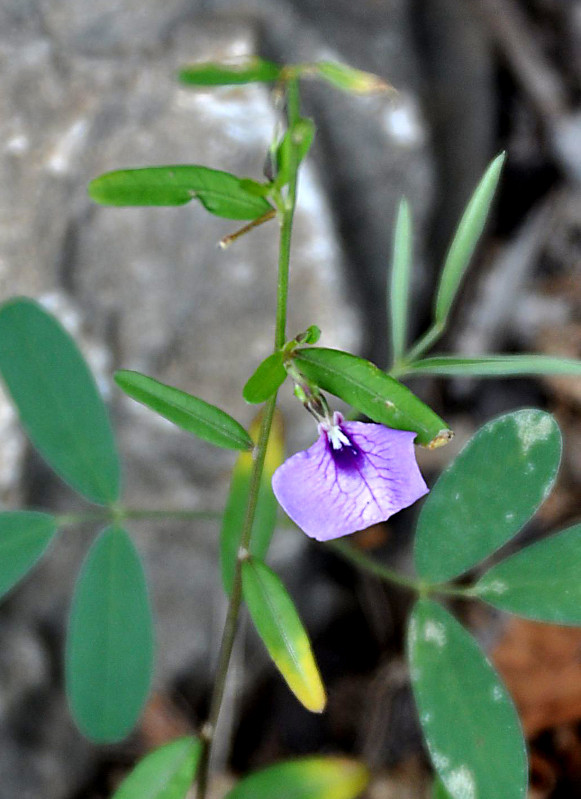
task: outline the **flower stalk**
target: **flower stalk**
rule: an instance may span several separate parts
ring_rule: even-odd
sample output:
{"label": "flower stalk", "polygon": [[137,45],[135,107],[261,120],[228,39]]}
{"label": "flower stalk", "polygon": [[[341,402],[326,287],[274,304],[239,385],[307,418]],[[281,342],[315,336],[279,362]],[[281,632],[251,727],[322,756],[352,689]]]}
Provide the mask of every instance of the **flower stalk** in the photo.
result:
{"label": "flower stalk", "polygon": [[[260,486],[277,397],[276,392],[267,403],[263,417],[256,449],[251,478],[248,505],[240,541],[239,556],[236,562],[231,594],[221,642],[208,719],[202,727],[202,747],[197,776],[197,799],[205,799],[206,795],[212,746],[224,694],[242,600],[242,569],[243,553],[249,551],[252,530]],[[286,195],[279,206],[281,225],[279,247],[276,318],[274,342],[274,351],[281,349],[285,343],[288,299],[291,243],[294,214],[296,203],[297,177],[299,162],[297,151],[293,145],[290,157],[290,176]],[[298,86],[296,79],[290,79],[287,84],[287,112],[289,129],[295,124],[300,116]]]}

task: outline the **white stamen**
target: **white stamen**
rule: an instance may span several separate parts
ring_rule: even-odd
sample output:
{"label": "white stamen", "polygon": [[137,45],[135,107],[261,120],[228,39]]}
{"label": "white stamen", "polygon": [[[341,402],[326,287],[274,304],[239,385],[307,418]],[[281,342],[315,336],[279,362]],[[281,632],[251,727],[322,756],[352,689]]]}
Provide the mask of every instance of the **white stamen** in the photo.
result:
{"label": "white stamen", "polygon": [[343,445],[351,446],[351,443],[347,436],[345,435],[339,426],[333,424],[327,431],[328,439],[333,449],[337,450],[341,449]]}

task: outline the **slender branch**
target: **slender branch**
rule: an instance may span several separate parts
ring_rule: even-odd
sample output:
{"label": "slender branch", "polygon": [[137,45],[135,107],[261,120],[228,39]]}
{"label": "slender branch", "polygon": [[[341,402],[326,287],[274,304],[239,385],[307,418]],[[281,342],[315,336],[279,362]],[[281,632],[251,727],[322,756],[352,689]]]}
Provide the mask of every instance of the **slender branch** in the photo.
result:
{"label": "slender branch", "polygon": [[431,584],[419,579],[408,577],[390,568],[356,549],[351,545],[339,540],[327,542],[328,546],[344,559],[349,561],[358,568],[366,572],[374,575],[386,582],[391,583],[425,596],[434,594],[466,599],[477,598],[473,587],[465,587],[446,584]]}
{"label": "slender branch", "polygon": [[99,510],[76,513],[64,514],[56,516],[57,527],[61,529],[79,525],[99,522],[108,524],[115,521],[132,520],[143,520],[170,519],[188,521],[221,521],[223,514],[217,511],[198,509],[144,509],[126,508],[122,506],[114,509],[104,508]]}
{"label": "slender branch", "polygon": [[[242,564],[248,552],[266,453],[276,402],[276,393],[267,403],[262,421],[251,478],[248,505],[242,532],[228,609],[221,642],[208,719],[201,730],[202,748],[197,775],[197,799],[205,799],[207,787],[212,745],[224,694],[242,599]],[[296,200],[298,159],[296,147],[291,146],[290,161],[290,177],[287,194],[281,209],[281,227],[279,249],[276,319],[274,342],[275,351],[283,346],[286,338],[286,329],[292,227]],[[299,117],[299,102],[297,82],[292,78],[287,85],[288,123],[291,128]]]}
{"label": "slender branch", "polygon": [[[339,556],[361,570],[374,575],[387,582],[419,593],[436,594],[466,599],[478,598],[473,586],[462,587],[450,584],[430,584],[408,577],[370,557],[346,542],[335,540],[325,544]],[[224,515],[218,511],[191,509],[138,509],[121,507],[114,513],[109,509],[72,514],[64,514],[56,517],[57,526],[61,528],[96,522],[111,523],[116,519],[145,520],[168,519],[187,521],[220,521]],[[297,526],[286,517],[280,517],[277,522],[277,528],[297,530]],[[244,546],[241,540],[241,549],[248,549]]]}
{"label": "slender branch", "polygon": [[276,215],[275,209],[271,209],[259,218],[253,220],[233,233],[223,237],[219,243],[220,249],[226,249],[232,245],[236,241],[240,238],[259,226],[273,219]]}
{"label": "slender branch", "polygon": [[372,574],[387,582],[398,585],[418,593],[424,592],[428,587],[422,582],[406,576],[376,561],[351,545],[339,540],[334,540],[326,544],[344,559],[349,561],[354,565],[368,573]]}
{"label": "slender branch", "polygon": [[[298,162],[297,148],[292,144],[290,150],[289,169],[290,177],[286,199],[282,215],[279,252],[279,260],[275,338],[275,350],[279,349],[284,345],[286,338],[286,327],[289,285],[290,255],[291,240],[296,199]],[[298,86],[298,82],[294,79],[289,81],[287,88],[287,104],[288,124],[291,129],[300,117]]]}
{"label": "slender branch", "polygon": [[198,767],[197,790],[197,799],[204,799],[206,793],[212,744],[222,704],[235,637],[242,596],[242,565],[244,552],[248,552],[268,442],[276,403],[276,394],[267,403],[262,421],[251,478],[248,503],[240,541],[239,555],[236,562],[231,594],[221,642],[208,719],[201,729],[202,751]]}
{"label": "slender branch", "polygon": [[441,322],[434,322],[433,324],[419,340],[414,344],[401,361],[394,365],[390,373],[395,377],[403,374],[407,371],[406,366],[418,359],[440,339],[444,332],[446,326]]}

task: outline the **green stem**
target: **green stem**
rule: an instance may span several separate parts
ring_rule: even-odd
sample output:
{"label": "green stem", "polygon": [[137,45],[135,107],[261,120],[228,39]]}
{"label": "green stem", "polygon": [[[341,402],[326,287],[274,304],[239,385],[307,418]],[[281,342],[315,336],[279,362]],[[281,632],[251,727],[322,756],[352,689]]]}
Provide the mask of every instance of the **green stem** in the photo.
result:
{"label": "green stem", "polygon": [[436,343],[443,334],[445,330],[445,325],[441,322],[434,322],[433,324],[420,339],[416,342],[399,363],[395,364],[392,371],[400,375],[406,372],[406,366],[419,358]]}
{"label": "green stem", "polygon": [[262,420],[250,484],[248,504],[240,540],[239,554],[236,562],[231,594],[220,647],[208,718],[201,731],[202,743],[202,750],[199,763],[197,781],[197,799],[204,799],[206,793],[212,745],[226,685],[229,666],[234,644],[238,619],[242,598],[242,563],[249,547],[268,441],[276,404],[276,394],[268,401]]}
{"label": "green stem", "polygon": [[217,511],[188,509],[139,509],[119,507],[114,510],[109,508],[104,508],[100,510],[59,515],[55,518],[59,529],[95,522],[110,523],[114,521],[133,520],[145,520],[168,519],[187,521],[221,521],[223,514]]}
{"label": "green stem", "polygon": [[344,559],[349,561],[359,568],[369,573],[374,575],[387,582],[392,583],[419,593],[425,592],[428,587],[423,583],[389,568],[366,555],[361,551],[356,549],[351,545],[339,540],[329,541],[327,545]]}
{"label": "green stem", "polygon": [[[422,594],[435,594],[467,599],[478,597],[472,586],[464,587],[447,584],[431,584],[408,577],[386,566],[343,541],[336,540],[327,542],[327,546],[335,551],[337,555],[350,562],[361,570],[374,575],[385,581]],[[187,521],[220,521],[224,515],[218,511],[187,509],[137,509],[120,507],[115,513],[109,509],[57,516],[57,526],[61,528],[94,522],[111,523],[116,519],[145,520],[168,519]],[[277,527],[297,530],[297,526],[284,516],[277,521]]]}
{"label": "green stem", "polygon": [[[276,404],[276,393],[267,403],[262,421],[251,478],[247,510],[241,535],[239,552],[236,564],[229,604],[221,642],[208,719],[201,731],[202,747],[197,776],[197,799],[205,799],[213,739],[218,721],[226,684],[242,599],[242,564],[248,553],[268,441]],[[286,339],[286,329],[291,242],[293,221],[296,199],[298,159],[296,149],[293,145],[291,152],[288,192],[281,208],[281,227],[279,249],[276,320],[274,342],[275,351],[282,347]],[[297,80],[291,79],[287,83],[288,123],[291,129],[299,117],[299,101]]]}
{"label": "green stem", "polygon": [[[275,339],[275,350],[282,349],[286,340],[286,327],[288,300],[290,263],[290,252],[294,213],[296,202],[298,159],[296,146],[291,146],[289,167],[290,175],[287,194],[283,203],[279,249],[279,258]],[[298,86],[296,79],[289,81],[287,88],[287,103],[288,125],[291,130],[300,117]]]}
{"label": "green stem", "polygon": [[471,587],[462,587],[446,584],[431,584],[404,575],[376,561],[351,545],[339,540],[327,542],[328,546],[344,559],[349,561],[361,570],[374,575],[386,582],[402,587],[424,596],[435,594],[464,599],[470,599],[476,596]]}

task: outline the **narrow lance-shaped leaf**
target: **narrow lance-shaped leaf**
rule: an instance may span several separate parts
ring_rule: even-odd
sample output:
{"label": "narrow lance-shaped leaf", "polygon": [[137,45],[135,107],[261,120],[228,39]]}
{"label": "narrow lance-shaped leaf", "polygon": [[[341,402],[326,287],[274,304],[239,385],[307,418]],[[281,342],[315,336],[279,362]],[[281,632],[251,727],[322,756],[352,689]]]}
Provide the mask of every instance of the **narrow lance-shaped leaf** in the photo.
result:
{"label": "narrow lance-shaped leaf", "polygon": [[557,475],[561,453],[561,438],[559,428],[549,414],[536,410],[521,410],[494,419],[479,430],[452,463],[442,474],[426,499],[419,516],[415,545],[415,563],[418,573],[424,578],[433,582],[447,581],[458,576],[489,556],[516,534],[533,515],[549,493]]}
{"label": "narrow lance-shaped leaf", "polygon": [[283,353],[278,351],[273,353],[260,363],[256,370],[244,386],[243,392],[243,396],[246,401],[250,403],[256,404],[264,402],[270,398],[279,388],[285,380],[287,375],[284,365]]}
{"label": "narrow lance-shaped leaf", "polygon": [[359,70],[341,63],[326,61],[320,61],[300,68],[302,74],[317,76],[339,89],[354,94],[371,94],[379,92],[394,91],[392,86],[375,74]]}
{"label": "narrow lance-shaped leaf", "polygon": [[185,799],[192,785],[197,768],[201,749],[200,741],[193,737],[189,736],[175,740],[156,749],[143,758],[121,784],[111,799]]}
{"label": "narrow lance-shaped leaf", "polygon": [[[253,459],[251,453],[242,453],[238,458],[232,473],[229,495],[223,517],[220,544],[220,555],[223,584],[227,595],[231,592],[241,535],[247,510],[253,464]],[[284,459],[284,434],[281,414],[275,414],[267,447],[264,466],[258,496],[251,536],[250,552],[263,561],[266,557],[276,524],[278,505],[272,489],[272,475]],[[257,441],[262,417],[260,413],[251,425],[250,432],[253,440]]]}
{"label": "narrow lance-shaped leaf", "polygon": [[246,430],[234,419],[219,408],[174,387],[168,386],[135,371],[121,370],[115,373],[115,381],[124,392],[133,399],[143,404],[181,428],[219,447],[239,450],[252,449],[253,442]]}
{"label": "narrow lance-shaped leaf", "polygon": [[443,268],[435,303],[434,312],[435,322],[444,325],[461,282],[485,225],[494,194],[496,190],[506,154],[502,153],[491,162],[473,194],[463,214],[449,249]]}
{"label": "narrow lance-shaped leaf", "polygon": [[396,429],[416,431],[418,443],[434,447],[447,442],[452,435],[445,422],[403,385],[380,370],[369,361],[339,350],[312,347],[296,350],[294,357],[300,371],[321,388],[341,398],[374,421]]}
{"label": "narrow lance-shaped leaf", "polygon": [[339,757],[304,757],[273,765],[253,773],[243,779],[226,795],[225,799],[292,799],[356,799],[367,787],[369,780],[368,770],[363,764],[351,759]]}
{"label": "narrow lance-shaped leaf", "polygon": [[474,639],[442,606],[430,600],[421,600],[416,605],[410,618],[408,636],[408,650],[413,690],[423,732],[433,765],[452,799],[500,797],[525,799],[527,785],[527,766],[526,751],[519,719],[510,697],[496,672],[487,660]]}
{"label": "narrow lance-shaped leaf", "polygon": [[581,376],[581,360],[544,355],[530,355],[526,354],[506,355],[500,354],[474,357],[436,356],[414,362],[405,366],[406,373],[421,374],[431,374],[445,376],[472,376],[484,378],[501,376],[508,377],[517,377],[525,375],[560,375]]}
{"label": "narrow lance-shaped leaf", "polygon": [[280,77],[281,67],[274,63],[255,56],[251,56],[232,63],[223,63],[203,62],[186,66],[179,71],[179,81],[187,85],[200,86],[212,86],[245,84],[255,82],[274,82]]}
{"label": "narrow lance-shaped leaf", "polygon": [[100,204],[114,206],[181,206],[196,198],[212,214],[225,218],[239,220],[253,220],[271,211],[272,207],[265,198],[249,190],[247,186],[247,180],[226,172],[196,165],[172,165],[166,166],[121,170],[106,173],[91,181],[88,190],[92,199]]}
{"label": "narrow lance-shaped leaf", "polygon": [[523,550],[492,567],[477,583],[472,591],[482,599],[503,610],[536,620],[565,625],[581,625],[581,525],[576,525],[556,535],[551,536]]}
{"label": "narrow lance-shaped leaf", "polygon": [[73,715],[81,731],[91,740],[102,743],[118,741],[132,730],[143,708],[149,691],[153,667],[153,624],[143,568],[138,554],[126,532],[118,527],[111,527],[103,531],[92,546],[83,565],[75,590],[69,625],[66,656],[66,674],[67,692]]}
{"label": "narrow lance-shaped leaf", "polygon": [[308,638],[293,602],[278,576],[264,564],[253,558],[244,562],[242,566],[243,595],[255,626],[272,659],[290,688],[300,702],[310,711],[319,713],[323,711],[326,703],[326,695]]}
{"label": "narrow lance-shaped leaf", "polygon": [[25,298],[16,298],[0,306],[0,373],[18,410],[21,421],[33,445],[59,476],[90,501],[102,504],[114,503],[120,496],[120,465],[109,419],[92,374],[73,340],[60,324],[37,303]]}
{"label": "narrow lance-shaped leaf", "polygon": [[408,202],[404,197],[399,204],[394,237],[391,278],[389,300],[393,359],[394,363],[400,361],[405,351],[408,320],[410,274],[412,258],[412,227],[411,214]]}
{"label": "narrow lance-shaped leaf", "polygon": [[51,542],[56,532],[56,520],[51,516],[45,513],[29,511],[0,512],[0,597],[5,594],[36,565]]}

